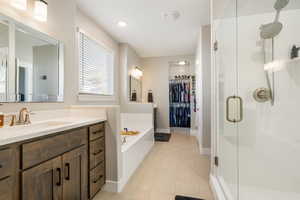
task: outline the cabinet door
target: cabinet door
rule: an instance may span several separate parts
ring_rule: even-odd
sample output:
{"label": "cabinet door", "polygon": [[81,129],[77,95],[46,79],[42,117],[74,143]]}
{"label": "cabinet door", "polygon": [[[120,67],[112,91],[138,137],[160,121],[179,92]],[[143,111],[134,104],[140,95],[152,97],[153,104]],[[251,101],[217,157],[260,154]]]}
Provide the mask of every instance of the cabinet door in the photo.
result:
{"label": "cabinet door", "polygon": [[58,157],[37,166],[33,168],[27,170],[22,173],[22,200],[62,200],[62,184],[63,186],[62,177],[62,157]]}
{"label": "cabinet door", "polygon": [[9,178],[6,178],[0,181],[0,200],[13,200],[13,190],[14,188],[12,183],[13,183],[12,181],[12,177],[7,177]]}
{"label": "cabinet door", "polygon": [[87,176],[88,172],[87,171],[87,150],[86,145],[82,147],[74,150],[70,152],[63,155],[63,160],[64,176],[63,183],[64,181],[63,192],[63,199],[66,200],[86,200],[88,196],[87,189],[88,191]]}

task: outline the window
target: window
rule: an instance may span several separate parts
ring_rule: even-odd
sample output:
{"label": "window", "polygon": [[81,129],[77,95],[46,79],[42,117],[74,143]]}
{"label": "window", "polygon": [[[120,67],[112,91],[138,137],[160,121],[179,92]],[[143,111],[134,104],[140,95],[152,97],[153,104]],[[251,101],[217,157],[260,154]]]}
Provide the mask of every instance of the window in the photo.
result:
{"label": "window", "polygon": [[79,31],[79,68],[80,72],[79,78],[80,83],[79,94],[89,94],[96,95],[113,96],[114,94],[114,85],[113,60],[114,58],[113,53],[83,33]]}

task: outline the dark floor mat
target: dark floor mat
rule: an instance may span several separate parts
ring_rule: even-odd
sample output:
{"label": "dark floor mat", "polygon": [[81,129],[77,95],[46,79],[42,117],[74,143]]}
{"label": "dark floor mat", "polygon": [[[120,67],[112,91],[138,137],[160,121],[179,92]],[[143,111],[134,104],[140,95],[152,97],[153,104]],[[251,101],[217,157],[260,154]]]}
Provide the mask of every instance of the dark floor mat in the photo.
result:
{"label": "dark floor mat", "polygon": [[205,200],[203,199],[195,198],[183,196],[177,196],[176,195],[175,200]]}
{"label": "dark floor mat", "polygon": [[171,138],[171,134],[161,133],[156,133],[154,134],[155,138],[155,141],[164,142],[169,142],[170,138]]}

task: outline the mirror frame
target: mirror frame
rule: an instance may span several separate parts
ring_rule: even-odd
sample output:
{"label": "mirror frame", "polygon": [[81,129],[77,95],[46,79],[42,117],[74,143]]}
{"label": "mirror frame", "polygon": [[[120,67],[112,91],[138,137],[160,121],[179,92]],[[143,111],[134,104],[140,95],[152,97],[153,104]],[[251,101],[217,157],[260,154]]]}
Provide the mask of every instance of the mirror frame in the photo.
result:
{"label": "mirror frame", "polygon": [[[142,80],[138,79],[131,75],[129,75],[129,102],[136,103],[142,103],[143,94],[142,94],[143,92],[142,85],[143,87]],[[140,95],[141,100],[139,101],[133,101],[131,100],[132,88],[132,79],[138,80],[140,82],[141,86],[141,95],[140,93],[141,97]]]}

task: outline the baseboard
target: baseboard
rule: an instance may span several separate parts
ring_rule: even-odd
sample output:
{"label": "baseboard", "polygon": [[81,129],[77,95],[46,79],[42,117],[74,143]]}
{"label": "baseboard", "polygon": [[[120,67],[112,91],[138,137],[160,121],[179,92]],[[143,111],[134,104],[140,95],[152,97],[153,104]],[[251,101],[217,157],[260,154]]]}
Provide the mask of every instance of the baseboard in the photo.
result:
{"label": "baseboard", "polygon": [[119,182],[107,180],[105,186],[104,184],[103,190],[107,192],[117,193],[118,191]]}
{"label": "baseboard", "polygon": [[170,134],[171,133],[170,128],[166,129],[156,129],[156,133],[166,133]]}
{"label": "baseboard", "polygon": [[210,177],[210,181],[209,181],[211,189],[213,193],[214,197],[215,200],[227,200],[221,187],[219,183],[215,177],[211,174]]}
{"label": "baseboard", "polygon": [[117,182],[118,181],[113,181],[107,180],[106,183],[103,188],[103,191],[114,193],[118,193],[122,192],[124,187],[126,183],[125,184],[122,178],[121,180]]}

